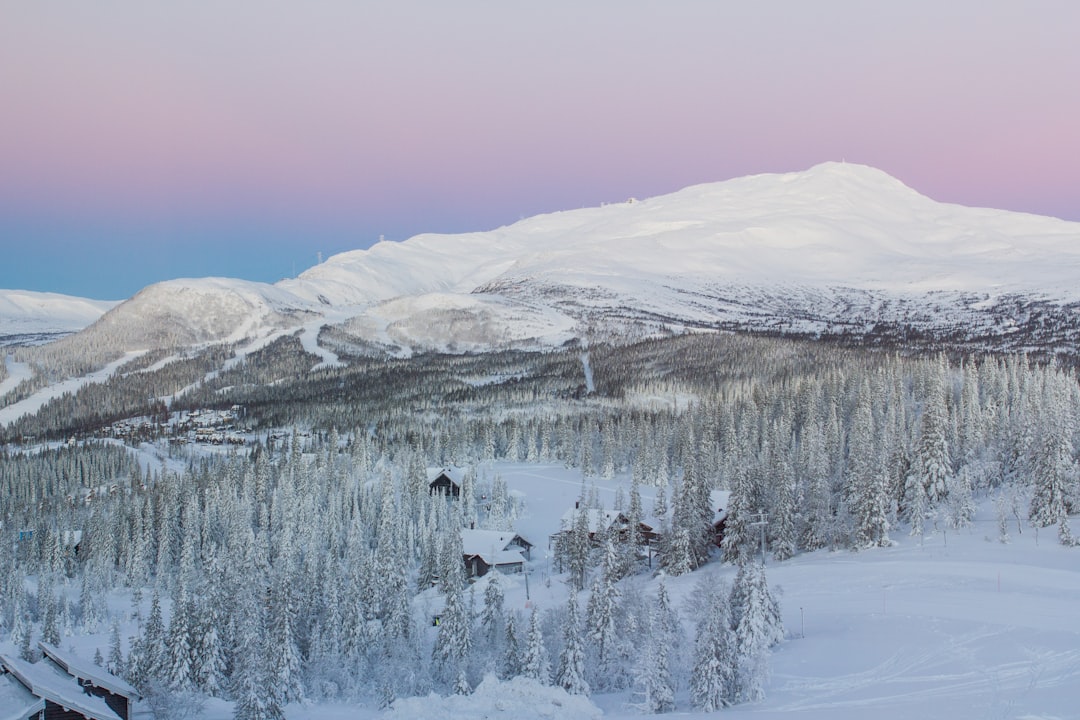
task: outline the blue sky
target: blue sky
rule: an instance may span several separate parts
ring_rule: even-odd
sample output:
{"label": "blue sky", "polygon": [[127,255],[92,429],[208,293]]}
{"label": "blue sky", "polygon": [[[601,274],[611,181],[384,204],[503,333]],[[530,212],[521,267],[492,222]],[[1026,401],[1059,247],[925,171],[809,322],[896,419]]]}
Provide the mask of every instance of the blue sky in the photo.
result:
{"label": "blue sky", "polygon": [[0,286],[120,299],[157,280],[218,274],[272,282],[314,264],[317,257],[423,232],[485,230],[534,214],[674,191],[688,185],[762,172],[801,170],[828,159],[873,164],[937,200],[1041,213],[1080,221],[1080,94],[1073,91],[1080,72],[1080,3],[1064,0],[911,0],[902,4],[844,0],[752,2],[610,0],[534,3],[314,0],[307,4],[249,0],[152,3],[34,1],[0,6]]}

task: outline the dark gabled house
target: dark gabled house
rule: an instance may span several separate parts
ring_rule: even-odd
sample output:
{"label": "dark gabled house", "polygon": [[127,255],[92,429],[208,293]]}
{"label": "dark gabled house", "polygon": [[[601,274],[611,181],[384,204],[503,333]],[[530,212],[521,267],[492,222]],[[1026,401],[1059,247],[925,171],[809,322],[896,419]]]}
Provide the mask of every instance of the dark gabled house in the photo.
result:
{"label": "dark gabled house", "polygon": [[449,498],[458,498],[460,495],[461,487],[464,477],[464,472],[459,469],[445,468],[441,469],[428,470],[429,489],[429,494],[435,495],[439,494]]}
{"label": "dark gabled house", "polygon": [[108,706],[123,720],[130,720],[132,702],[141,697],[136,689],[124,680],[73,654],[59,649],[43,642],[37,643],[45,656],[45,661],[50,661],[70,675],[87,694],[102,698]]}
{"label": "dark gabled house", "polygon": [[[589,542],[598,545],[605,535],[609,535],[619,542],[624,543],[630,542],[632,538],[630,521],[622,511],[591,509],[585,509],[587,533]],[[556,542],[561,538],[574,533],[579,508],[575,503],[575,507],[566,511],[561,519],[560,531],[550,537],[551,541]],[[638,522],[637,532],[647,545],[650,545],[660,537],[653,527],[643,522]]]}
{"label": "dark gabled house", "polygon": [[66,672],[48,659],[33,664],[5,655],[0,655],[0,667],[43,703],[43,707],[38,712],[38,717],[44,720],[124,720],[102,698],[89,694]]}

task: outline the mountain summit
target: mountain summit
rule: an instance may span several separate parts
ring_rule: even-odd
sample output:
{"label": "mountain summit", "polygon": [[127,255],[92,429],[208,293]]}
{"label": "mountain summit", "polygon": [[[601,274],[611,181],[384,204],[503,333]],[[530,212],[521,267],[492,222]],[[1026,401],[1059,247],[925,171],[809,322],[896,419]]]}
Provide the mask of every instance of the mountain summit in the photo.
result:
{"label": "mountain summit", "polygon": [[325,346],[322,333],[343,351],[475,350],[508,346],[546,346],[589,334],[593,339],[707,328],[814,334],[886,332],[954,333],[959,324],[996,346],[1035,315],[1056,314],[1068,325],[1080,296],[1080,224],[1042,216],[937,203],[883,172],[863,165],[829,162],[801,172],[758,175],[696,186],[649,199],[540,215],[490,231],[451,235],[426,234],[337,255],[296,277],[273,285],[224,279],[178,280],[151,286],[107,314],[86,333],[106,333],[124,349],[230,340],[243,341],[303,330],[309,350]]}

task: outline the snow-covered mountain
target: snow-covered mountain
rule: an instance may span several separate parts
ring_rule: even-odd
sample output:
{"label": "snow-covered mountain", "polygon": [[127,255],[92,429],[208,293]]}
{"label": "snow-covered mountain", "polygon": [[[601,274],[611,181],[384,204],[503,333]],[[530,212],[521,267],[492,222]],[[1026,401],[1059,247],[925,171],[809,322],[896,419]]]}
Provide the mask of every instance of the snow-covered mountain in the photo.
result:
{"label": "snow-covered mountain", "polygon": [[809,333],[920,335],[974,338],[989,346],[1056,345],[1080,334],[1080,224],[1047,217],[937,203],[875,168],[827,162],[803,172],[760,175],[692,187],[661,197],[536,216],[492,231],[452,235],[427,234],[337,255],[297,277],[272,285],[225,279],[179,280],[151,286],[113,310],[86,332],[108,332],[127,349],[263,336],[293,327],[331,326],[338,346],[465,350],[512,345],[551,345],[582,335],[644,334],[702,327]]}
{"label": "snow-covered mountain", "polygon": [[101,301],[50,293],[16,290],[0,290],[0,343],[4,339],[24,339],[76,332],[88,326],[116,305],[118,301]]}

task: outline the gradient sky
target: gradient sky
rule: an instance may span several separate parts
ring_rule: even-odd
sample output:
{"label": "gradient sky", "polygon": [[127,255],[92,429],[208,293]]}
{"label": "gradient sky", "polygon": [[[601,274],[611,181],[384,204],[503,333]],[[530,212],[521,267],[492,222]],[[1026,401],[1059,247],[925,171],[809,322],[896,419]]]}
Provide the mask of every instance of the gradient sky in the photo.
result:
{"label": "gradient sky", "polygon": [[1042,213],[1080,221],[1080,3],[1073,0],[907,0],[889,3],[860,0],[655,0],[497,0],[122,1],[0,0],[0,287],[53,291],[106,299],[126,298],[150,282],[177,277],[217,275],[272,281],[300,272],[322,256],[419,233],[490,229],[536,213],[666,193],[688,185],[760,172],[799,170],[828,159],[873,164],[937,200]]}

